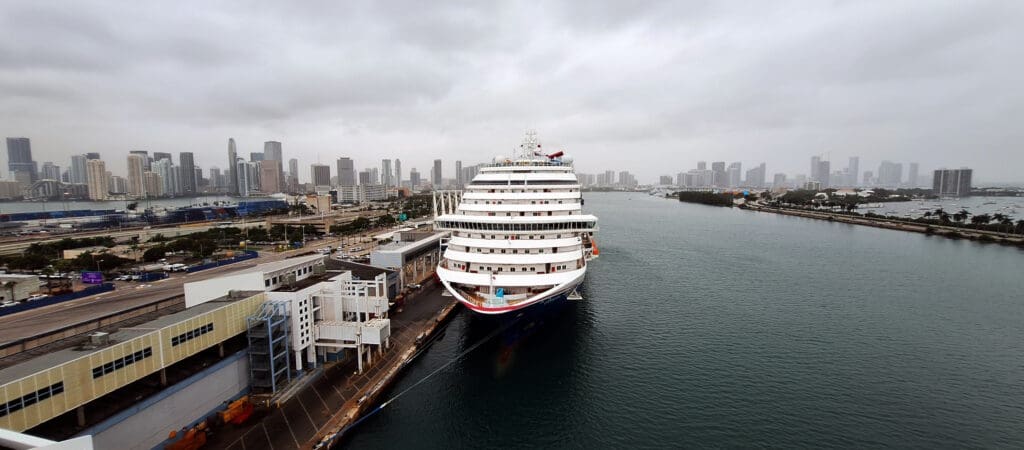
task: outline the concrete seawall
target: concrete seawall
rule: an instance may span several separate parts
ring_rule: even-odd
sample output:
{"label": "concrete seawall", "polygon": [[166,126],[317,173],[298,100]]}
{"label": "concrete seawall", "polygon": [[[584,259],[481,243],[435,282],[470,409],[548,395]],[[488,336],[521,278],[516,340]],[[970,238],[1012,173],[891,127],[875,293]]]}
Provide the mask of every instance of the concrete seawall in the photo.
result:
{"label": "concrete seawall", "polygon": [[1008,245],[1024,245],[1024,236],[1005,233],[931,224],[923,224],[914,222],[834,213],[819,211],[753,206],[748,205],[745,209],[750,211],[771,213],[822,220],[896,230],[928,234],[950,238],[961,238],[975,240],[987,240],[994,243],[1000,243]]}

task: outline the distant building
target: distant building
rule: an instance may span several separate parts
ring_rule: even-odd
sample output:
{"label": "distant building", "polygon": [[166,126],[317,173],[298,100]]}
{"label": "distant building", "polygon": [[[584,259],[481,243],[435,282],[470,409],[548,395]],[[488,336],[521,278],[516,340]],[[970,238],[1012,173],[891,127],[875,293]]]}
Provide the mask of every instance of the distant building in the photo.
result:
{"label": "distant building", "polygon": [[164,180],[160,174],[150,171],[146,171],[143,175],[144,186],[143,191],[145,196],[150,197],[160,197],[164,195]]}
{"label": "distant building", "polygon": [[785,173],[776,173],[773,178],[772,188],[778,188],[786,186],[787,179]]}
{"label": "distant building", "polygon": [[107,200],[109,197],[109,187],[108,172],[106,171],[105,162],[101,160],[87,160],[87,182],[88,196],[90,200]]}
{"label": "distant building", "polygon": [[420,173],[413,167],[410,172],[410,188],[415,189],[419,187],[421,182]]}
{"label": "distant building", "polygon": [[116,194],[125,194],[127,190],[127,181],[124,177],[109,175],[108,178],[108,192]]}
{"label": "distant building", "polygon": [[329,165],[319,164],[311,164],[311,183],[315,186],[329,186],[331,178]]}
{"label": "distant building", "polygon": [[392,176],[393,178],[392,161],[389,159],[383,159],[381,167],[381,182],[385,187],[389,187],[394,185]]}
{"label": "distant building", "polygon": [[44,162],[41,169],[41,179],[46,179],[55,180],[59,181],[61,178],[60,174],[61,172],[60,167],[51,162]]}
{"label": "distant building", "polygon": [[919,167],[918,163],[911,162],[909,165],[907,184],[910,188],[915,188],[919,186]]}
{"label": "distant building", "polygon": [[143,166],[144,171],[151,171],[151,164],[152,160],[149,155],[148,151],[142,150],[133,150],[129,152],[129,155],[137,155],[142,158]]}
{"label": "distant building", "polygon": [[830,186],[830,178],[831,170],[829,161],[823,160],[821,156],[813,156],[811,159],[811,174],[808,181],[817,181],[820,185],[819,189],[822,188],[826,188]]}
{"label": "distant building", "polygon": [[742,166],[740,162],[735,162],[730,164],[726,170],[726,178],[728,187],[736,187],[740,186],[742,182],[741,177],[741,168]]}
{"label": "distant building", "polygon": [[433,165],[432,176],[431,181],[434,189],[441,189],[443,180],[442,177],[442,159],[436,159],[433,161]]}
{"label": "distant building", "polygon": [[342,157],[337,160],[338,185],[343,186],[349,186],[358,184],[353,160],[347,157]]}
{"label": "distant building", "polygon": [[934,171],[933,182],[933,193],[940,196],[966,197],[971,195],[972,169],[963,168],[961,169],[940,169]]}
{"label": "distant building", "polygon": [[728,178],[726,170],[726,165],[724,161],[717,162],[712,162],[712,185],[718,187],[725,187],[728,183]]}
{"label": "distant building", "polygon": [[144,174],[146,171],[145,166],[144,155],[136,154],[132,153],[127,156],[127,167],[128,195],[135,198],[142,198],[146,196],[145,182]]}
{"label": "distant building", "polygon": [[883,161],[879,167],[877,178],[877,185],[884,187],[898,187],[902,182],[902,164],[896,163],[889,161]]}
{"label": "distant building", "polygon": [[280,166],[279,161],[271,160],[264,160],[259,164],[260,176],[260,190],[266,194],[282,192],[282,185],[280,177]]}
{"label": "distant building", "polygon": [[353,185],[339,186],[337,191],[339,202],[344,203],[349,203],[373,201],[382,201],[387,200],[387,191],[386,187],[380,184],[362,184],[360,185]]}
{"label": "distant building", "polygon": [[262,161],[266,158],[263,152],[250,152],[250,162],[257,162]]}
{"label": "distant building", "polygon": [[86,161],[88,160],[86,155],[71,155],[71,165],[69,169],[69,179],[71,183],[81,184],[82,183],[86,183]]}
{"label": "distant building", "polygon": [[198,181],[195,172],[194,156],[192,152],[179,152],[179,161],[181,169],[181,192],[187,194],[193,194],[198,192]]}
{"label": "distant building", "polygon": [[395,159],[394,164],[395,186],[402,187],[402,180],[401,163],[400,159]]}
{"label": "distant building", "polygon": [[746,181],[745,185],[754,188],[765,188],[766,170],[766,163],[761,163],[761,164],[747,171],[746,176]]}
{"label": "distant building", "polygon": [[855,156],[849,158],[848,171],[848,183],[851,187],[857,185],[859,177],[859,157]]}
{"label": "distant building", "polygon": [[31,146],[29,138],[17,137],[8,137],[6,140],[8,156],[8,169],[11,173],[12,178],[17,179],[17,173],[25,174],[24,178],[28,179],[30,183],[38,180],[38,171],[36,162],[32,159]]}
{"label": "distant building", "polygon": [[663,175],[659,177],[659,185],[666,186],[672,185],[673,184],[673,180],[672,176],[668,175]]}
{"label": "distant building", "polygon": [[238,175],[236,172],[237,164],[238,160],[235,142],[233,138],[229,138],[228,147],[228,162],[227,173],[229,185],[228,186],[228,193],[232,195],[239,195],[239,190]]}

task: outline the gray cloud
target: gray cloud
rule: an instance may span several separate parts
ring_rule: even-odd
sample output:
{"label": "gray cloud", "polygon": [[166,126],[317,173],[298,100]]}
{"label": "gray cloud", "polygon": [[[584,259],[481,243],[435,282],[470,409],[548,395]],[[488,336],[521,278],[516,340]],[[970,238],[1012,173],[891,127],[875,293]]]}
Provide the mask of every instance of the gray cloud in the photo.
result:
{"label": "gray cloud", "polygon": [[118,172],[128,149],[195,152],[202,166],[223,166],[227,137],[236,137],[243,152],[258,151],[264,140],[282,140],[287,157],[298,157],[303,165],[352,155],[360,166],[377,165],[383,157],[402,157],[404,167],[425,170],[433,157],[470,162],[481,161],[512,148],[525,128],[536,128],[550,145],[566,146],[581,171],[593,172],[609,168],[633,170],[644,179],[688,169],[698,160],[768,162],[769,172],[805,173],[809,155],[826,153],[841,165],[847,156],[859,155],[866,170],[883,159],[920,162],[923,168],[970,165],[981,180],[1022,180],[1019,118],[1024,98],[1018,79],[1024,59],[1024,5],[1013,2],[658,2],[447,2],[439,5],[416,2],[211,2],[146,4],[99,1],[51,3],[23,1],[0,5],[0,134],[32,137],[36,158],[66,165],[69,153],[99,150]]}

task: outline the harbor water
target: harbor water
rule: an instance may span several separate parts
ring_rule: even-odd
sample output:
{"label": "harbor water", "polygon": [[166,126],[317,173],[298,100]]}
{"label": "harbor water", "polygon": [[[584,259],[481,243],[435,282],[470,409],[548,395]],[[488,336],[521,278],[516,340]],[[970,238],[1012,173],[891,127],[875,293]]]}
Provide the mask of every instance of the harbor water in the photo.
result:
{"label": "harbor water", "polygon": [[388,395],[400,393],[440,368],[444,368],[359,425],[342,444],[354,448],[554,448],[749,447],[806,448],[831,447],[981,447],[1024,448],[1024,251],[1017,248],[793,217],[682,203],[635,193],[587,193],[586,210],[600,216],[599,259],[591,263],[583,291],[584,301],[571,303],[543,323],[523,324],[531,333],[511,344],[495,338],[443,367],[489,335],[491,324],[460,311],[438,342],[410,366]]}

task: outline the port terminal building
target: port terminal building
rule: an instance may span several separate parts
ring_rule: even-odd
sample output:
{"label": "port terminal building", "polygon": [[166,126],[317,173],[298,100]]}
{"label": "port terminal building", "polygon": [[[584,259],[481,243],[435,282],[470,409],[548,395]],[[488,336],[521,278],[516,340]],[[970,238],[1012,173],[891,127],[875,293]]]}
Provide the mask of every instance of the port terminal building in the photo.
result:
{"label": "port terminal building", "polygon": [[236,274],[184,284],[185,310],[119,323],[118,328],[69,338],[58,349],[9,355],[0,360],[0,445],[15,446],[6,442],[4,432],[67,443],[67,448],[150,448],[168,444],[170,432],[194,426],[226,404],[243,396],[269,402],[288,392],[288,386],[328,362],[357,358],[359,368],[389,348],[390,339],[389,299],[393,297],[388,280],[397,276],[394,271],[366,266],[354,270],[333,264],[323,255],[308,255],[262,264]]}

